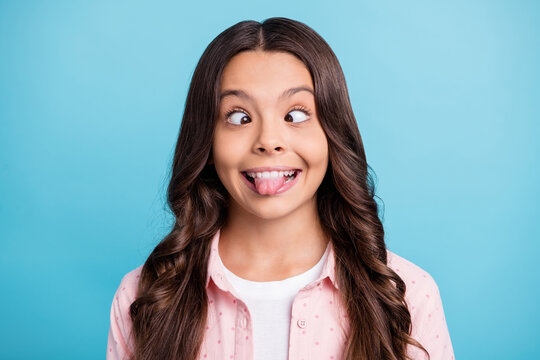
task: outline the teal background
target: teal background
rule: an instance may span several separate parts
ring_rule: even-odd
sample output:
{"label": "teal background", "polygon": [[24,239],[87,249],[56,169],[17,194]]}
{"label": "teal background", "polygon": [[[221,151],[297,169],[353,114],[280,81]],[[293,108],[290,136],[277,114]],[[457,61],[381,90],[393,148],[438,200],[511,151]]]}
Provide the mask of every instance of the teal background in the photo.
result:
{"label": "teal background", "polygon": [[222,31],[240,20],[284,16],[305,22],[326,38],[341,62],[370,164],[377,174],[377,193],[385,204],[384,222],[389,249],[429,271],[439,286],[457,359],[540,359],[538,254],[540,250],[539,201],[540,41],[540,1],[377,1],[236,1],[232,2],[94,1],[0,1],[0,13],[0,343],[0,359],[96,359],[105,357],[110,305],[121,277],[143,261],[167,230],[170,218],[164,207],[167,176],[190,79],[198,59],[209,42]]}

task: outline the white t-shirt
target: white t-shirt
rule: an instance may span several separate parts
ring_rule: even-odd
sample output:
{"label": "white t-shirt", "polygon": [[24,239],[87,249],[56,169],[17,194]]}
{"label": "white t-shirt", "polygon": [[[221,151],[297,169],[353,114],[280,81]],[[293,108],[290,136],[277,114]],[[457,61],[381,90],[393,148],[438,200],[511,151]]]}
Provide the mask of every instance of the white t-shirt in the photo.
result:
{"label": "white t-shirt", "polygon": [[303,273],[283,280],[262,282],[250,281],[239,277],[226,268],[218,255],[219,261],[224,269],[225,275],[241,300],[245,302],[250,312],[253,322],[253,348],[255,360],[287,360],[288,356],[290,317],[293,301],[299,290],[317,279],[320,275],[329,250],[328,245],[326,251],[316,265]]}

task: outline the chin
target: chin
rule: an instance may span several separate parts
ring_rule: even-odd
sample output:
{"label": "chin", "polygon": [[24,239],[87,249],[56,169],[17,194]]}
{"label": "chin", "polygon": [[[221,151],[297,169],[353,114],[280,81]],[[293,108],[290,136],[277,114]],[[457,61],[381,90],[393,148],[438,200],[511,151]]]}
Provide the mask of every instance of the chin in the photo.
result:
{"label": "chin", "polygon": [[282,207],[281,207],[277,209],[272,207],[270,208],[266,207],[264,208],[260,207],[262,208],[250,208],[248,211],[258,218],[266,220],[273,220],[282,218],[290,214],[292,210],[293,209],[286,209]]}

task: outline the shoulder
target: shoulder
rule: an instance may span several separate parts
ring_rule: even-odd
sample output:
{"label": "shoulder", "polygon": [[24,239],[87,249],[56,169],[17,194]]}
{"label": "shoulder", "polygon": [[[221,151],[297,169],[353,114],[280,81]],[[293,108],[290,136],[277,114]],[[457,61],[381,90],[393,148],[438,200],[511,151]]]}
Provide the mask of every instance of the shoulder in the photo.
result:
{"label": "shoulder", "polygon": [[410,312],[414,319],[416,315],[428,311],[439,306],[440,298],[439,287],[433,278],[426,270],[406,259],[392,252],[387,250],[388,257],[387,265],[399,275],[406,285],[405,299],[409,307]]}
{"label": "shoulder", "polygon": [[437,316],[442,311],[440,295],[438,285],[430,274],[425,270],[408,260],[389,251],[388,252],[388,266],[392,269],[399,275],[406,285],[405,300],[408,306],[413,322],[413,326],[420,330],[423,326],[414,322],[423,322],[429,320],[437,313]]}
{"label": "shoulder", "polygon": [[130,271],[123,276],[120,282],[120,287],[125,287],[130,289],[135,288],[139,287],[138,286],[140,275],[142,271],[143,265],[141,265],[136,268]]}
{"label": "shoulder", "polygon": [[[438,287],[432,276],[425,270],[419,266],[408,260],[388,250],[387,251],[387,265],[399,275],[406,284],[409,297],[421,291],[426,293],[423,295],[429,295],[430,291],[438,294]],[[429,299],[429,296],[425,297]]]}
{"label": "shoulder", "polygon": [[438,285],[430,274],[425,270],[410,261],[387,250],[388,258],[387,265],[399,275],[404,282],[406,286],[405,300],[411,315],[412,325],[411,336],[420,342],[429,351],[433,358],[449,359],[453,358],[453,351],[447,326],[441,298]]}
{"label": "shoulder", "polygon": [[130,307],[137,297],[138,286],[142,265],[127,273],[122,279],[114,296],[111,308],[107,358],[108,360],[129,359],[133,351],[132,323],[130,313]]}
{"label": "shoulder", "polygon": [[141,274],[142,266],[140,266],[129,272],[122,278],[114,296],[111,312],[114,317],[112,320],[117,321],[126,331],[130,326],[131,321],[130,310],[131,304],[136,300],[137,296],[139,279]]}
{"label": "shoulder", "polygon": [[115,300],[120,302],[120,305],[124,306],[129,305],[136,299],[139,281],[139,280],[143,265],[138,267],[125,274],[121,280],[115,295]]}

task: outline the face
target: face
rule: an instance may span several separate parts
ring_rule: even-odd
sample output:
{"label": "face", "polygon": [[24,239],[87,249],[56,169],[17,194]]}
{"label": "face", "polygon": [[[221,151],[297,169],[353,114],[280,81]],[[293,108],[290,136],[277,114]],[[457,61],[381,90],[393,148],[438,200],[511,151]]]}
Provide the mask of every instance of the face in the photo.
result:
{"label": "face", "polygon": [[316,192],[326,173],[328,162],[328,142],[316,114],[313,82],[310,73],[303,63],[293,55],[283,52],[267,52],[258,50],[241,52],[230,60],[223,72],[220,92],[221,98],[212,151],[212,157],[218,176],[230,195],[230,210],[246,211],[260,218],[273,219],[289,215],[293,212],[316,208]]}

